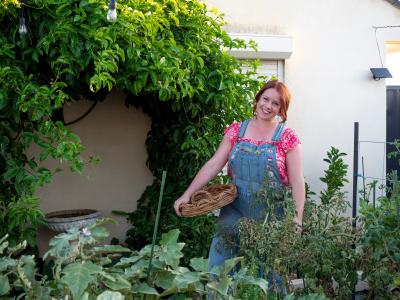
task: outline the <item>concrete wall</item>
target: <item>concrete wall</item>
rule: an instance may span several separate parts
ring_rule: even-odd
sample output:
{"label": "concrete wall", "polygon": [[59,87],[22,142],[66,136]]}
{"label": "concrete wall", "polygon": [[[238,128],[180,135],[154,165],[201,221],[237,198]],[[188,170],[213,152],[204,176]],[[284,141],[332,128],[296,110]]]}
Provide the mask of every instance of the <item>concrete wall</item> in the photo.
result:
{"label": "concrete wall", "polygon": [[[39,191],[39,195],[42,199],[41,208],[46,212],[68,209],[91,208],[98,209],[105,216],[110,216],[119,222],[118,226],[109,226],[112,235],[124,241],[126,232],[129,227],[125,219],[111,214],[112,209],[130,212],[136,209],[136,201],[143,192],[146,186],[152,183],[153,179],[151,173],[145,165],[147,154],[145,148],[145,140],[151,124],[151,119],[140,110],[132,107],[128,109],[124,103],[126,95],[118,91],[112,91],[103,102],[99,102],[92,112],[82,120],[68,127],[81,138],[82,143],[86,148],[83,156],[96,155],[101,159],[101,164],[93,166],[88,166],[82,175],[70,172],[65,165],[63,172],[56,175],[52,183]],[[64,109],[64,117],[67,122],[74,120],[86,112],[93,102],[81,101],[66,105]],[[40,231],[38,237],[38,243],[41,253],[46,250],[49,238],[55,234],[43,226]],[[54,162],[47,162],[47,166],[54,166]]]}
{"label": "concrete wall", "polygon": [[[293,99],[288,116],[288,126],[293,127],[301,137],[303,148],[306,180],[314,191],[318,191],[322,186],[319,180],[326,165],[322,160],[326,152],[332,145],[347,153],[347,161],[352,175],[353,155],[353,123],[357,120],[360,124],[360,139],[382,141],[386,139],[386,80],[374,81],[369,68],[381,66],[373,26],[400,25],[400,10],[395,8],[385,1],[377,0],[282,0],[278,1],[268,0],[206,0],[207,6],[214,7],[224,13],[227,23],[225,29],[229,32],[242,32],[271,34],[292,36],[294,41],[293,55],[285,61],[285,81],[292,90]],[[359,152],[364,156],[366,176],[381,177],[384,170],[383,144],[371,144],[361,143]],[[396,41],[400,39],[400,28],[377,29],[377,37],[382,55],[385,64],[385,41]],[[347,190],[352,193],[351,175],[350,182],[347,186]]]}

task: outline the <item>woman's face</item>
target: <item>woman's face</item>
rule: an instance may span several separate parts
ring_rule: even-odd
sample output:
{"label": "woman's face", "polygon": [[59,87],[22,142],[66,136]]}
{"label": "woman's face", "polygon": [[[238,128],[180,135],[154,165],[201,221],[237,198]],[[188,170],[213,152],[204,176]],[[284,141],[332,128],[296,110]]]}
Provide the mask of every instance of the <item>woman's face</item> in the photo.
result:
{"label": "woman's face", "polygon": [[280,95],[278,91],[274,88],[270,88],[270,89],[265,90],[261,96],[260,97],[256,105],[256,112],[257,118],[263,119],[266,120],[270,120],[276,117],[278,114],[280,110],[281,104]]}

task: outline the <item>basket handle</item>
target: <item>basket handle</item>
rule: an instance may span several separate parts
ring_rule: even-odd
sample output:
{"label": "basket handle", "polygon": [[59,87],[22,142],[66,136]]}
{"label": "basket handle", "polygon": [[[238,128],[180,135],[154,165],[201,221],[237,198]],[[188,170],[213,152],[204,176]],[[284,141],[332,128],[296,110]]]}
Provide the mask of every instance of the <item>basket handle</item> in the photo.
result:
{"label": "basket handle", "polygon": [[200,199],[207,198],[213,200],[213,198],[211,194],[208,191],[204,190],[198,190],[200,191],[196,191],[191,197],[191,203],[194,204],[198,202],[199,202]]}

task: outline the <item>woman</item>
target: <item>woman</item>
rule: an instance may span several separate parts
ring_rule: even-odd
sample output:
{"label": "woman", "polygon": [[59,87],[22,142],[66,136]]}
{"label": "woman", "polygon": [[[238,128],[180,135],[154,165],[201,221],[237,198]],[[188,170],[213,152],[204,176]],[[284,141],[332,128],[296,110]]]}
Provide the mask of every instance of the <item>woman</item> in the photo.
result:
{"label": "woman", "polygon": [[[190,196],[205,185],[220,172],[228,161],[228,174],[231,182],[237,186],[238,195],[235,201],[221,209],[218,223],[221,227],[233,229],[241,217],[256,219],[260,218],[260,211],[255,204],[257,192],[261,187],[267,173],[278,184],[283,184],[291,186],[297,214],[294,220],[298,231],[301,231],[303,213],[305,198],[305,191],[300,142],[293,130],[284,126],[287,116],[287,112],[291,96],[289,90],[281,81],[271,80],[266,83],[256,95],[253,108],[254,118],[240,123],[233,123],[226,130],[223,138],[215,154],[199,171],[190,185],[181,197],[175,201],[174,206],[177,215],[181,216],[180,209],[181,205],[190,201]],[[238,250],[227,247],[218,247],[221,237],[216,233],[211,244],[209,259],[209,269],[221,265],[225,260],[235,256]]]}

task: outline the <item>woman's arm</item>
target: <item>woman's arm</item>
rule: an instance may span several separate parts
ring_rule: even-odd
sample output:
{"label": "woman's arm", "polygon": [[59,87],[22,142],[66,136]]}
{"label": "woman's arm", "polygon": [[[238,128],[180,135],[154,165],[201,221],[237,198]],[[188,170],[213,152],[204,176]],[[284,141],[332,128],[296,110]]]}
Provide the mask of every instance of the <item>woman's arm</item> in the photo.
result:
{"label": "woman's arm", "polygon": [[180,205],[184,203],[188,203],[192,194],[204,186],[213,178],[219,173],[226,164],[231,147],[231,143],[229,137],[225,135],[222,140],[217,150],[211,159],[207,161],[196,175],[192,182],[181,197],[175,201],[174,206],[177,215],[181,217],[180,209]]}
{"label": "woman's arm", "polygon": [[288,174],[289,184],[291,185],[293,197],[295,204],[297,215],[295,219],[295,223],[301,226],[302,224],[303,215],[305,199],[305,187],[303,169],[302,158],[302,154],[300,145],[297,145],[296,147],[288,151],[286,155],[286,163]]}

